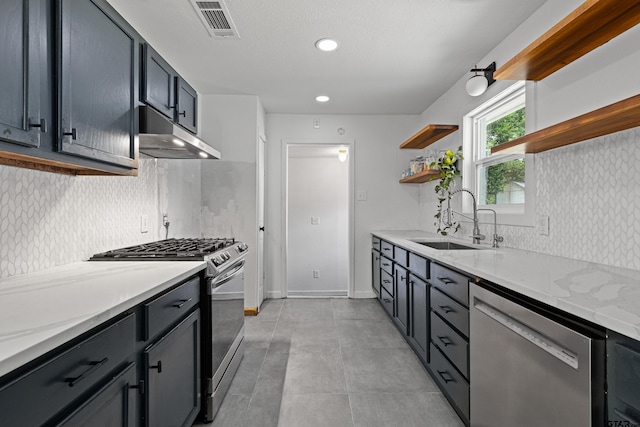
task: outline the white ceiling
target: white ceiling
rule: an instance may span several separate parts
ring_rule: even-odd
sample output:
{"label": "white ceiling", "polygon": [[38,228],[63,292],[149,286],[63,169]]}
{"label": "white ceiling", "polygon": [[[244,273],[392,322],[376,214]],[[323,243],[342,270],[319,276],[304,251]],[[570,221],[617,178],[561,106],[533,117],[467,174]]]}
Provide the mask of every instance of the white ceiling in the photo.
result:
{"label": "white ceiling", "polygon": [[[420,114],[544,2],[538,0],[224,0],[240,35],[239,39],[217,39],[210,37],[189,0],[108,0],[140,33],[162,55],[202,94],[241,94],[258,95],[267,113],[362,114]],[[329,54],[314,48],[315,41],[326,36],[339,41],[339,49]],[[320,105],[313,99],[320,94],[330,95],[331,101]]]}

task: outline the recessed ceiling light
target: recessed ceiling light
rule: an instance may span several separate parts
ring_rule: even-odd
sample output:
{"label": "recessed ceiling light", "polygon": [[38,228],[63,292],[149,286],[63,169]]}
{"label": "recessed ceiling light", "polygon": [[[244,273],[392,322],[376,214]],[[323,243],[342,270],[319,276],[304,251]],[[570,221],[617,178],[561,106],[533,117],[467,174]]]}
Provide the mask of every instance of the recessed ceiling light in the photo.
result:
{"label": "recessed ceiling light", "polygon": [[330,98],[328,96],[324,95],[320,95],[315,98],[317,102],[322,102],[320,103],[328,102]]}
{"label": "recessed ceiling light", "polygon": [[316,48],[320,50],[325,51],[327,52],[336,50],[338,46],[338,44],[335,40],[326,38],[325,38],[318,40],[315,44]]}

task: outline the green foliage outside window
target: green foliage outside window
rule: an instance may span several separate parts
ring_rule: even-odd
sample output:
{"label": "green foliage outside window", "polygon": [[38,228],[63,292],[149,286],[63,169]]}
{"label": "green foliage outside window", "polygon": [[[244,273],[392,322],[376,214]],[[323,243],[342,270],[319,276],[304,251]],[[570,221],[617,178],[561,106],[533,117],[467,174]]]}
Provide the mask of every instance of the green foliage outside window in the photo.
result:
{"label": "green foliage outside window", "polygon": [[[525,164],[524,159],[517,159],[488,167],[486,176],[487,182],[486,199],[485,204],[496,204],[497,198],[497,194],[502,193],[509,182],[525,183]],[[486,129],[486,148],[489,153],[491,148],[509,141],[524,135],[525,131],[525,109],[524,107],[489,124]]]}

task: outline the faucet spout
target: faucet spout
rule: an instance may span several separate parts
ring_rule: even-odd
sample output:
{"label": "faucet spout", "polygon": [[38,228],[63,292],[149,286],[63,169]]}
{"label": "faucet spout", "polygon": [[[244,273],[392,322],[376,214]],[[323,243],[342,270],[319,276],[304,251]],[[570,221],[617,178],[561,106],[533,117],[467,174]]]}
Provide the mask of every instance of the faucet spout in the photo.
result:
{"label": "faucet spout", "polygon": [[[472,238],[474,244],[479,244],[481,240],[485,240],[485,236],[481,234],[479,228],[478,213],[477,201],[475,196],[471,190],[464,188],[460,188],[449,193],[449,200],[454,195],[461,192],[465,192],[469,194],[472,198],[473,202],[473,219],[472,217],[473,225],[473,229]],[[448,209],[450,215],[451,210],[452,209]]]}

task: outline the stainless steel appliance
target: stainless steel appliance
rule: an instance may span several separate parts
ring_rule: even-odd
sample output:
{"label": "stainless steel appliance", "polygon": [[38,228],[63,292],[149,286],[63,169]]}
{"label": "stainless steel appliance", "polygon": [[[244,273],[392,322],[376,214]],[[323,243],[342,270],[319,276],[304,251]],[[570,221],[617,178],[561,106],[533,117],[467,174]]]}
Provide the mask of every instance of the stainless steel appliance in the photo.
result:
{"label": "stainless steel appliance", "polygon": [[208,422],[213,420],[220,406],[244,353],[244,266],[248,248],[246,244],[230,238],[198,238],[194,239],[169,239],[110,251],[94,255],[90,260],[97,261],[124,261],[128,260],[149,261],[184,261],[202,260],[206,261],[204,296],[200,307],[203,321],[202,334],[203,409],[201,418]]}
{"label": "stainless steel appliance", "polygon": [[480,427],[599,426],[604,425],[604,362],[605,358],[604,337],[596,330],[553,312],[530,304],[524,298],[520,299],[496,289],[488,290],[470,283],[470,364],[471,406],[470,413],[471,425]]}

